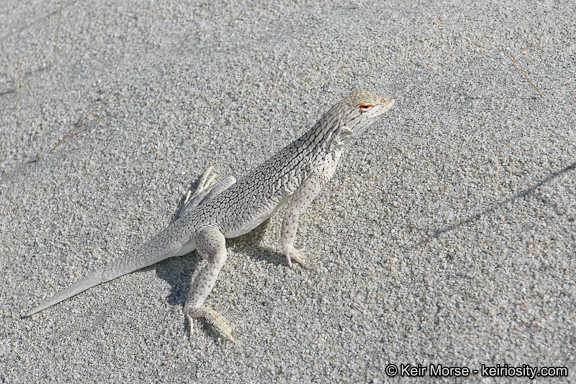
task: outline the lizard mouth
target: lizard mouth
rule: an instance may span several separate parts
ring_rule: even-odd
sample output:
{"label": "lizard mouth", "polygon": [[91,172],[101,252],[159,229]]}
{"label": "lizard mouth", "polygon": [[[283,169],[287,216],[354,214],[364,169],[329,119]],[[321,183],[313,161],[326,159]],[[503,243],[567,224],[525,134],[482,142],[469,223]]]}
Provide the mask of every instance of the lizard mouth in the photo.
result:
{"label": "lizard mouth", "polygon": [[375,110],[375,117],[382,117],[382,115],[386,112],[395,104],[395,100],[391,98],[384,98],[383,96],[383,103],[377,106],[379,107]]}

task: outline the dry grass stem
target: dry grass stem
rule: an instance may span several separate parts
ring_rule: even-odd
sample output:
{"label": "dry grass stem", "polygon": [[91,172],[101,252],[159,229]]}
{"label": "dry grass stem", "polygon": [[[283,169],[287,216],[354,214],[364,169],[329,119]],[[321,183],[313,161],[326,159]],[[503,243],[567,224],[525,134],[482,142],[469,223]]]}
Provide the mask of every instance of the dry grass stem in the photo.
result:
{"label": "dry grass stem", "polygon": [[530,79],[520,68],[517,64],[515,60],[511,54],[507,53],[507,54],[513,63],[516,67],[530,83],[538,92],[544,99],[545,97],[543,94]]}
{"label": "dry grass stem", "polygon": [[19,101],[19,91],[22,86],[19,69],[19,58],[17,54],[16,53],[17,58],[16,69],[17,74],[17,78],[15,82],[16,100],[16,108],[18,107]]}
{"label": "dry grass stem", "polygon": [[60,25],[61,15],[63,4],[63,0],[60,3],[60,8],[58,17],[57,28],[57,32],[55,44],[55,62],[57,62],[58,58],[57,59],[58,53],[58,47],[59,31]]}
{"label": "dry grass stem", "polygon": [[[93,113],[103,104],[104,104],[106,100],[112,91],[113,90],[112,88],[101,101],[74,126],[59,142],[51,149],[49,153],[51,153],[69,136]],[[100,121],[99,119],[96,120]]]}

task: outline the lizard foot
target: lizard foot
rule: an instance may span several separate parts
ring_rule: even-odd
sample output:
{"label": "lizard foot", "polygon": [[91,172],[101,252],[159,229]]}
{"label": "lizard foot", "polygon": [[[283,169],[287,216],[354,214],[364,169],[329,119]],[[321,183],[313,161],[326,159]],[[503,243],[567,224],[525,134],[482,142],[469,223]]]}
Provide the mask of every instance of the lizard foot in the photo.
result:
{"label": "lizard foot", "polygon": [[188,311],[186,315],[190,326],[190,334],[194,333],[193,332],[193,318],[204,318],[206,322],[215,328],[218,334],[227,340],[231,342],[235,341],[233,337],[232,330],[228,323],[226,319],[215,311],[209,308],[205,307],[199,308],[194,308]]}
{"label": "lizard foot", "polygon": [[292,261],[299,264],[303,267],[308,269],[315,268],[319,267],[319,264],[315,263],[311,263],[312,260],[316,260],[320,256],[307,257],[303,256],[299,250],[293,247],[291,247],[285,251],[285,253],[289,267],[294,270],[295,269]]}
{"label": "lizard foot", "polygon": [[214,171],[211,165],[205,172],[201,178],[194,193],[190,189],[188,192],[186,198],[184,202],[185,205],[189,203],[192,199],[198,195],[207,188],[214,183],[215,179],[218,175]]}
{"label": "lizard foot", "polygon": [[294,268],[292,261],[293,261],[303,266],[307,266],[307,258],[301,254],[300,250],[297,249],[292,246],[290,246],[285,250],[284,254],[285,253],[288,265],[291,269],[295,269]]}

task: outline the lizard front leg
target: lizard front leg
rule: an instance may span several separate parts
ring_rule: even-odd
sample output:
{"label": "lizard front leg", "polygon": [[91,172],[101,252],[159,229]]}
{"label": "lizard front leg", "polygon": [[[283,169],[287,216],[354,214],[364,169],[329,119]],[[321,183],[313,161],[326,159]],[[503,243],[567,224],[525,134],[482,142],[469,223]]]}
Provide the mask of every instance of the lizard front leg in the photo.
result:
{"label": "lizard front leg", "polygon": [[319,193],[323,187],[331,178],[336,168],[339,155],[334,159],[329,159],[317,170],[310,175],[300,186],[293,195],[292,199],[285,213],[282,224],[281,233],[281,244],[284,255],[285,254],[289,267],[293,268],[292,260],[302,265],[306,265],[306,258],[301,255],[300,251],[293,246],[298,224],[298,220],[301,213],[314,199]]}
{"label": "lizard front leg", "polygon": [[197,231],[194,238],[198,252],[207,260],[207,264],[200,271],[190,286],[190,290],[186,301],[184,310],[190,325],[190,334],[193,330],[193,324],[192,319],[199,318],[204,318],[207,322],[215,327],[219,334],[228,340],[234,342],[232,331],[224,317],[223,317],[214,310],[203,305],[206,298],[213,288],[217,279],[219,273],[226,261],[227,255],[224,236],[217,227],[204,227]]}

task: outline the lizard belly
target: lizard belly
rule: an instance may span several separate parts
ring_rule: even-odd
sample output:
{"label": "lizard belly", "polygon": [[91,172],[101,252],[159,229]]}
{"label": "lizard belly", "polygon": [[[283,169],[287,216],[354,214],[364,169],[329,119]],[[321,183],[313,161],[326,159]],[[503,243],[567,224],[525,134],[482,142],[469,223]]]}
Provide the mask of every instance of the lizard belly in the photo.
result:
{"label": "lizard belly", "polygon": [[239,225],[228,228],[222,228],[222,232],[226,238],[232,238],[240,236],[249,233],[269,218],[281,207],[289,200],[292,195],[287,195],[279,202],[256,217]]}
{"label": "lizard belly", "polygon": [[196,245],[194,240],[190,240],[190,241],[182,246],[178,251],[174,252],[174,257],[181,256],[185,255],[195,250],[196,249]]}

